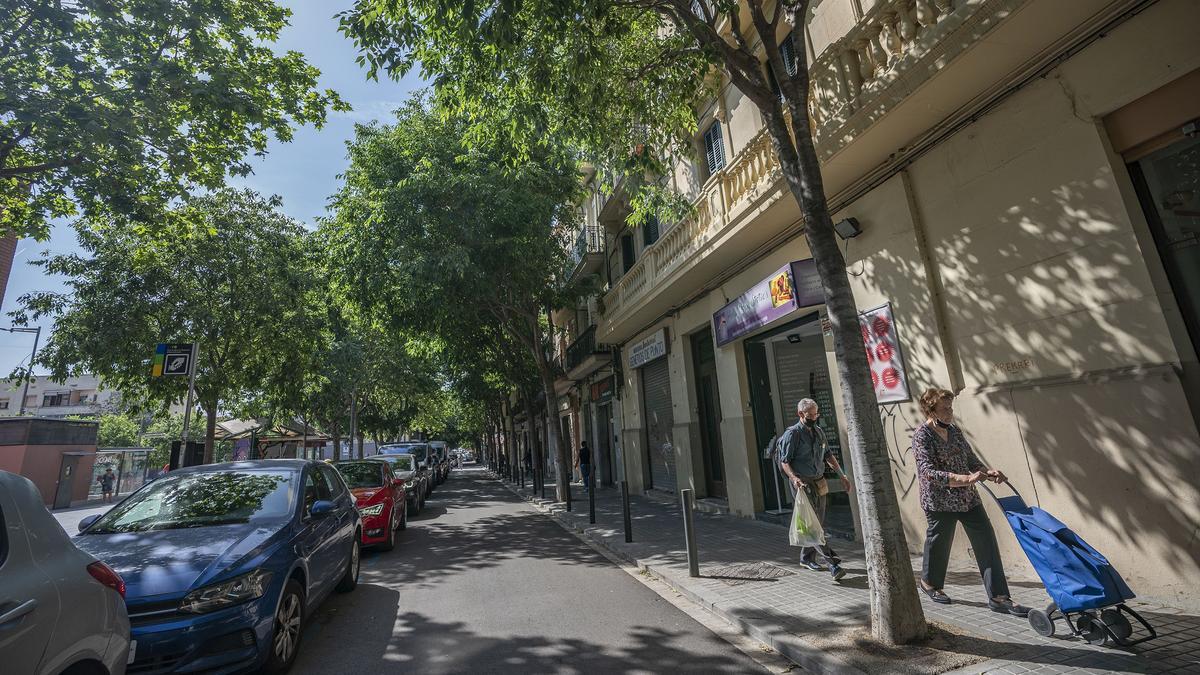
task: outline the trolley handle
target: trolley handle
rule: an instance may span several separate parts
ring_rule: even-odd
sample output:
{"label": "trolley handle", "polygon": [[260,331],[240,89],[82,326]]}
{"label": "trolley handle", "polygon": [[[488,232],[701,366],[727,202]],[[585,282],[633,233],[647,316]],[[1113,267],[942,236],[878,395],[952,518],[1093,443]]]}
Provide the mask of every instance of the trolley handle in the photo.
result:
{"label": "trolley handle", "polygon": [[[981,481],[979,484],[998,504],[998,499],[990,487],[989,487]],[[1021,497],[1021,496],[1014,486],[1007,479],[1002,483],[1007,486],[1017,497]],[[1022,496],[1022,501],[1024,501]]]}

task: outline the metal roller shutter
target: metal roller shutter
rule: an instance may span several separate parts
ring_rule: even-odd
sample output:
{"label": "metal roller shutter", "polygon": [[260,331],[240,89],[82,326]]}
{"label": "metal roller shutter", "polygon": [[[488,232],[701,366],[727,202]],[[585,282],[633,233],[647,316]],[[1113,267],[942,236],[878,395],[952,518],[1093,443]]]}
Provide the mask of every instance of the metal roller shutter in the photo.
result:
{"label": "metal roller shutter", "polygon": [[642,385],[644,421],[646,431],[648,463],[650,467],[652,488],[674,492],[676,488],[676,475],[675,452],[672,438],[673,426],[673,416],[668,363],[667,358],[661,358],[642,367]]}

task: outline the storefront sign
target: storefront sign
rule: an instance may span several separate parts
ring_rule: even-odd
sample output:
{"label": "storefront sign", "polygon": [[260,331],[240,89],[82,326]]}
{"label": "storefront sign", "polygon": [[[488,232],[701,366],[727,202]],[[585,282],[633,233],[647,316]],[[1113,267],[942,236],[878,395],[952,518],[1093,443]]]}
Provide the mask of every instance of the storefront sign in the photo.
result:
{"label": "storefront sign", "polygon": [[614,378],[610,376],[592,384],[591,387],[591,401],[598,403],[603,403],[612,399],[614,387]]}
{"label": "storefront sign", "polygon": [[740,337],[750,333],[800,308],[824,303],[823,297],[814,262],[810,259],[786,265],[723,307],[713,315],[712,323],[717,346],[722,346]]}
{"label": "storefront sign", "polygon": [[666,355],[667,351],[667,341],[666,328],[662,328],[640,341],[632,345],[629,349],[629,363],[631,368],[637,368]]}
{"label": "storefront sign", "polygon": [[878,403],[882,405],[907,401],[911,399],[899,340],[890,303],[859,314],[860,328],[871,372],[872,379]]}

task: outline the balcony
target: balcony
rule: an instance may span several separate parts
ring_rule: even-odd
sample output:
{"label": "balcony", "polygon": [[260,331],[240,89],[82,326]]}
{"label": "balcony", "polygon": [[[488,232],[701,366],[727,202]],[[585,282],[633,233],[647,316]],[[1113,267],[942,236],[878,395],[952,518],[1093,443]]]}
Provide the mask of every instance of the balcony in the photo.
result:
{"label": "balcony", "polygon": [[611,361],[611,353],[597,348],[596,339],[597,326],[593,325],[587,328],[578,338],[567,347],[564,363],[564,369],[568,378],[574,381],[580,380]]}
{"label": "balcony", "polygon": [[574,280],[596,273],[604,265],[604,231],[599,225],[585,225],[579,229],[570,254],[572,272],[569,279]]}

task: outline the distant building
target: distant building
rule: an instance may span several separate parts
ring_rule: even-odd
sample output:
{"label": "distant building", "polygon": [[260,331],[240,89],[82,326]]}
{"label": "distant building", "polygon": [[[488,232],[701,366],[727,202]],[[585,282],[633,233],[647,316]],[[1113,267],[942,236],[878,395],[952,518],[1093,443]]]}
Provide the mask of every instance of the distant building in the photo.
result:
{"label": "distant building", "polygon": [[[35,375],[29,384],[26,400],[26,415],[48,418],[61,418],[80,415],[96,415],[115,410],[120,397],[117,392],[103,388],[98,377],[93,374],[67,378],[64,382],[54,382],[44,375]],[[22,381],[0,383],[0,418],[20,415],[22,393],[24,385]]]}

